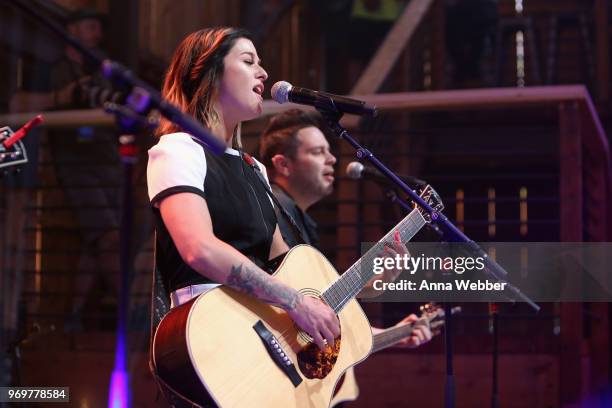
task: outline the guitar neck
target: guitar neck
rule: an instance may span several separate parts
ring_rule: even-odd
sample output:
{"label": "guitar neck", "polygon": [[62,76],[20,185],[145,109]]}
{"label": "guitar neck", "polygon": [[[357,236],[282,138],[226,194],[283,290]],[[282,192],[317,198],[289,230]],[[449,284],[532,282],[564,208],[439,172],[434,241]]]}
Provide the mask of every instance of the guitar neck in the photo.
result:
{"label": "guitar neck", "polygon": [[374,275],[373,268],[373,262],[374,258],[380,256],[383,252],[385,244],[393,244],[395,231],[399,232],[400,238],[402,242],[409,242],[426,223],[420,211],[416,209],[414,209],[379,241],[371,248],[335,282],[322,294],[323,299],[328,303],[336,313],[340,312],[344,306],[360,292]]}
{"label": "guitar neck", "polygon": [[383,331],[373,336],[373,342],[372,353],[385,349],[392,346],[397,343],[402,339],[406,337],[410,336],[414,328],[414,324],[406,324],[406,325],[390,328]]}
{"label": "guitar neck", "polygon": [[[414,323],[410,323],[405,325],[389,328],[377,334],[373,335],[373,342],[372,353],[388,348],[396,344],[402,339],[411,335],[414,328]],[[432,334],[435,335],[444,324],[444,320],[437,320],[433,321],[429,318],[425,318],[428,322]]]}

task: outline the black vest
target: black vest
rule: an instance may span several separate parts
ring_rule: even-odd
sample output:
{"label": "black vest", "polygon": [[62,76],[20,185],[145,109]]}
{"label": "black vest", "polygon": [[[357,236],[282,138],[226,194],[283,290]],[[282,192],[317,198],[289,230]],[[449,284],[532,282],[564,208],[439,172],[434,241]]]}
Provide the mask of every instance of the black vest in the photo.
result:
{"label": "black vest", "polygon": [[[226,153],[217,156],[204,149],[207,167],[204,183],[204,193],[212,221],[215,236],[234,247],[261,267],[268,261],[273,235],[277,222],[275,212],[265,189],[254,170],[247,165],[241,157]],[[154,207],[154,212],[157,231],[157,246],[156,261],[167,289],[172,291],[189,285],[212,282],[186,264],[180,256],[161,218],[159,209]],[[180,185],[171,189],[181,193]]]}

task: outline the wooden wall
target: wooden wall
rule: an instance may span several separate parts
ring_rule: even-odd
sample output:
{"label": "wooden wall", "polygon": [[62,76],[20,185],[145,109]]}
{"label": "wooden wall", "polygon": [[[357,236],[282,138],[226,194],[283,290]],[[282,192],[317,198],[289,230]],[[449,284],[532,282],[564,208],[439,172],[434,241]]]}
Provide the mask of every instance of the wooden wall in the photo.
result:
{"label": "wooden wall", "polygon": [[141,1],[139,9],[139,47],[141,51],[148,52],[154,56],[166,61],[169,61],[175,48],[185,35],[202,28],[213,26],[226,25],[235,26],[240,24],[240,0],[218,0],[208,1],[188,0],[184,1],[160,0],[153,0],[149,1]]}

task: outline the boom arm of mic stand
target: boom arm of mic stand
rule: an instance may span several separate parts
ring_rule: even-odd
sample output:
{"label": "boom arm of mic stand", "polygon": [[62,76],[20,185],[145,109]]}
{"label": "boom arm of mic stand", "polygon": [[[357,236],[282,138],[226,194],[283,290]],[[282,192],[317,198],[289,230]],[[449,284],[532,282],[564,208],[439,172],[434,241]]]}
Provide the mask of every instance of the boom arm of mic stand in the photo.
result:
{"label": "boom arm of mic stand", "polygon": [[160,94],[143,81],[136,77],[129,69],[114,61],[106,59],[102,63],[102,68],[105,76],[122,86],[127,86],[131,89],[138,89],[140,95],[145,95],[148,99],[145,103],[152,107],[158,109],[160,113],[172,122],[178,124],[180,127],[205,144],[215,153],[220,154],[225,150],[225,146],[223,142],[204,129],[200,123],[190,116],[185,114],[172,104],[162,98]]}
{"label": "boom arm of mic stand", "polygon": [[[356,149],[356,155],[359,160],[366,160],[373,165],[383,174],[408,195],[413,202],[429,214],[432,221],[443,227],[445,232],[444,235],[447,241],[452,242],[462,242],[468,244],[469,248],[485,258],[487,265],[486,270],[497,280],[503,280],[507,273],[503,268],[494,261],[490,259],[486,253],[479,245],[469,238],[453,224],[449,221],[447,217],[442,213],[437,212],[414,191],[410,188],[396,175],[392,172],[371,152],[360,145],[339,123],[342,113],[337,111],[331,111],[322,107],[317,107],[317,109],[327,121],[329,126],[339,138],[345,140]],[[541,308],[530,299],[517,288],[510,284],[505,285],[519,299],[530,305],[537,312]]]}

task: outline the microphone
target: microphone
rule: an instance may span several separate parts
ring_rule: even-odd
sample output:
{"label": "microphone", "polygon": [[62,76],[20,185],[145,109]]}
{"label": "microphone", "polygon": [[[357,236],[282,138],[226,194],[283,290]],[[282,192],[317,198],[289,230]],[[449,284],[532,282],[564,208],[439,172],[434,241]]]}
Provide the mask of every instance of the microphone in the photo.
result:
{"label": "microphone", "polygon": [[278,81],[271,87],[271,95],[274,100],[280,104],[288,102],[311,106],[322,109],[358,115],[367,115],[374,116],[376,113],[376,107],[371,105],[366,104],[366,102],[341,96],[294,86],[285,81]]}
{"label": "microphone", "polygon": [[[382,184],[389,185],[393,185],[393,182],[378,170],[372,167],[366,166],[359,162],[353,161],[348,164],[346,168],[346,173],[349,178],[356,179],[369,179]],[[403,175],[396,175],[404,182],[412,186],[423,187],[427,185],[426,181],[411,176]]]}
{"label": "microphone", "polygon": [[9,148],[15,143],[25,136],[32,128],[40,124],[43,120],[42,115],[37,115],[36,117],[28,122],[2,143],[5,149]]}

